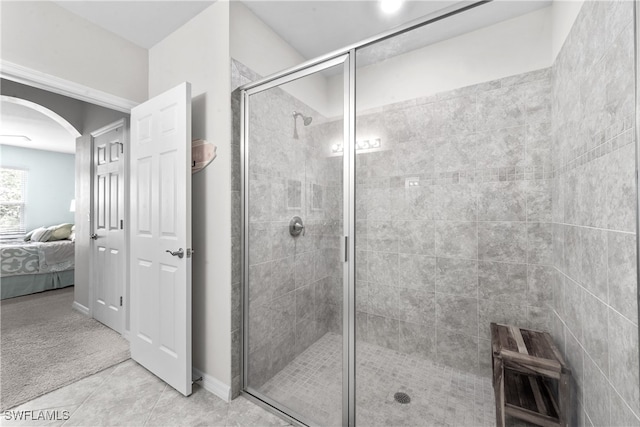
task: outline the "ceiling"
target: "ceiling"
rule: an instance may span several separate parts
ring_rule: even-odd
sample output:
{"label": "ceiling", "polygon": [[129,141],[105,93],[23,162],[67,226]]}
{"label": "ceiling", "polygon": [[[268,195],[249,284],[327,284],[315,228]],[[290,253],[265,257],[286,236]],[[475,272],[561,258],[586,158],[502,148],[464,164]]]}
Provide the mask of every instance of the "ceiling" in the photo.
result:
{"label": "ceiling", "polygon": [[53,0],[54,2],[73,13],[80,16],[97,25],[128,40],[141,47],[149,49],[170,34],[215,2],[215,0],[187,1],[98,1],[91,0],[77,1]]}
{"label": "ceiling", "polygon": [[[381,13],[378,0],[231,0],[241,1],[306,59],[311,59],[388,30],[410,21],[457,4],[470,4],[474,1],[432,0],[407,0],[399,11],[391,16]],[[89,0],[82,1],[52,0],[59,5],[97,25],[147,49],[153,46],[212,4],[216,0],[186,1],[165,0],[149,1],[111,1]],[[487,13],[475,14],[468,20],[458,19],[455,25],[442,24],[430,32],[429,40],[422,40],[421,45],[417,47],[418,41],[408,45],[403,43],[406,51],[457,35],[550,5],[553,0],[498,0],[479,8]]]}
{"label": "ceiling", "polygon": [[362,40],[407,22],[457,3],[456,1],[406,1],[398,12],[392,15],[386,15],[380,9],[378,1],[353,1],[349,0],[333,1],[312,0],[298,1],[286,1],[242,0],[248,8],[307,59],[314,58]]}
{"label": "ceiling", "polygon": [[[17,146],[27,148],[68,153],[75,153],[75,136],[52,117],[27,105],[1,100],[0,105],[0,144]],[[28,140],[20,137],[27,137]]]}
{"label": "ceiling", "polygon": [[[243,0],[244,4],[308,60],[371,37],[413,20],[455,5],[463,6],[475,2],[469,1],[407,0],[396,14],[390,15],[383,14],[377,1],[325,1],[311,0],[297,1]],[[468,19],[455,18],[455,26],[449,21],[440,21],[440,25],[430,29],[427,39],[416,40],[410,45],[404,44],[403,52],[395,51],[396,55],[452,37],[550,5],[552,0],[533,1],[527,0],[494,1],[475,9]]]}

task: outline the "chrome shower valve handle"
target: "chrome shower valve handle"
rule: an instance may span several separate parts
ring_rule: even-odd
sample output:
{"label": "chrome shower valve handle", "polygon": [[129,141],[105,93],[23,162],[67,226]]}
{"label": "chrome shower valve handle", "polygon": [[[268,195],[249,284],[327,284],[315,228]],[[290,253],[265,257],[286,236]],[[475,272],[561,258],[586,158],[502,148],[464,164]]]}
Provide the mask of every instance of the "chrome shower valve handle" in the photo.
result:
{"label": "chrome shower valve handle", "polygon": [[299,216],[295,216],[290,220],[289,227],[289,231],[291,235],[291,236],[295,237],[301,234],[304,235],[305,227],[303,223],[301,218]]}

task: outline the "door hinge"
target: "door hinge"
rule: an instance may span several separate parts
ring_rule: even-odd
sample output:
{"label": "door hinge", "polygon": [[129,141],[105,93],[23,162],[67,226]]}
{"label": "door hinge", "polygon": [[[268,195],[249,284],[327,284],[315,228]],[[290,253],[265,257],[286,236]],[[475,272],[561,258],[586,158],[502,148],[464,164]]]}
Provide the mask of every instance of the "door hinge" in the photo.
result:
{"label": "door hinge", "polygon": [[122,219],[120,221],[120,229],[122,230],[124,227],[124,223]]}
{"label": "door hinge", "polygon": [[120,296],[120,306],[123,306],[123,298],[124,297]]}

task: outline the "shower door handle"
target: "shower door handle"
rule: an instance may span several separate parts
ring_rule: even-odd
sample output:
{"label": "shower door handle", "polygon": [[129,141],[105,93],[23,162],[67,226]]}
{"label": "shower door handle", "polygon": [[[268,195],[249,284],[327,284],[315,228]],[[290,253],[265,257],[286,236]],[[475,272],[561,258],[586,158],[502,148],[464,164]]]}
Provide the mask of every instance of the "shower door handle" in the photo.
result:
{"label": "shower door handle", "polygon": [[348,236],[344,236],[344,262],[347,262],[348,260],[348,251],[349,247],[348,242]]}

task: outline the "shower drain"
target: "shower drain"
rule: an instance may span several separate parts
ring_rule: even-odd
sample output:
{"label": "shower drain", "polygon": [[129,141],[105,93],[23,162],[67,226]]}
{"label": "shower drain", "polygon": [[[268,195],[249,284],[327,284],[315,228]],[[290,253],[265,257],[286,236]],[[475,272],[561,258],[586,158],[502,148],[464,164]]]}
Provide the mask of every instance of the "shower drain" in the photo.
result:
{"label": "shower drain", "polygon": [[398,392],[394,394],[394,397],[395,401],[401,404],[406,404],[410,403],[411,399],[409,395],[403,392]]}

